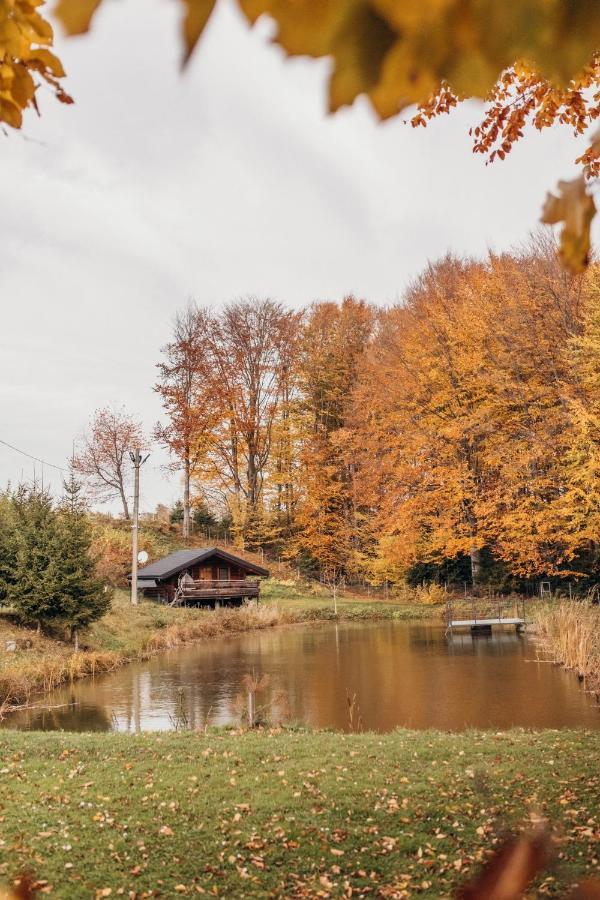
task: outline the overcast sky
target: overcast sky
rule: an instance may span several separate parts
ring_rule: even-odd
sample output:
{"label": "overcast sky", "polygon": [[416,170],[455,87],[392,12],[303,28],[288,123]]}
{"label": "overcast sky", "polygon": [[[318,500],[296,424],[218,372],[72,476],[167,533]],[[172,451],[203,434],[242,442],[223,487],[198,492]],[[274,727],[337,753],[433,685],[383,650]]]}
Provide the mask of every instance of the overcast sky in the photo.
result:
{"label": "overcast sky", "polygon": [[[61,466],[95,408],[107,404],[123,404],[151,429],[162,413],[152,388],[160,347],[168,338],[173,312],[191,297],[215,307],[246,294],[269,296],[295,308],[318,299],[339,299],[350,292],[382,305],[396,301],[425,263],[449,251],[482,255],[487,248],[504,249],[524,239],[535,226],[546,190],[573,172],[577,146],[566,130],[529,135],[505,162],[488,166],[471,152],[468,126],[477,122],[481,107],[471,103],[423,131],[395,121],[380,126],[362,101],[331,118],[325,114],[326,61],[284,60],[278,48],[268,45],[268,23],[249,31],[230,0],[222,0],[185,75],[179,75],[178,6],[173,0],[128,0],[103,6],[90,36],[58,42],[76,106],[62,106],[46,93],[41,96],[42,118],[27,117],[23,133],[0,137],[0,189],[2,200],[0,274],[3,314],[0,336],[0,439]],[[175,501],[180,491],[177,477],[161,471],[164,455],[155,449],[143,475],[143,509]],[[0,484],[33,475],[33,463],[0,444]]]}

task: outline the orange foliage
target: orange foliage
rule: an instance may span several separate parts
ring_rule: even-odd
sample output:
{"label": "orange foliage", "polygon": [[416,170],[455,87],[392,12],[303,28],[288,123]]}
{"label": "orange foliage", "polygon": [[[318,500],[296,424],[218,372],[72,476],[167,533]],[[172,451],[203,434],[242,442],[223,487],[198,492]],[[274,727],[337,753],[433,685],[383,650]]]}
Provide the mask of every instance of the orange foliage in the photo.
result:
{"label": "orange foliage", "polygon": [[352,395],[373,325],[373,310],[364,302],[348,297],[341,304],[319,303],[311,307],[302,336],[298,363],[299,413],[302,424],[298,468],[298,503],[295,516],[296,536],[292,549],[309,560],[326,580],[335,581],[347,573],[356,574],[362,567],[363,541],[362,512],[357,502],[357,471],[352,452],[351,433],[348,429],[352,413]]}
{"label": "orange foliage", "polygon": [[[545,77],[537,70],[523,61],[516,62],[502,73],[485,98],[486,108],[482,122],[470,131],[474,139],[473,152],[487,156],[490,163],[496,158],[504,159],[516,142],[523,137],[525,128],[529,123],[539,130],[558,124],[572,128],[576,135],[582,134],[600,115],[600,56],[595,54],[579,74],[565,85],[560,85]],[[434,117],[448,112],[460,103],[460,99],[447,83],[443,82],[425,103],[421,104],[411,120],[413,127],[423,126]],[[576,160],[585,164],[590,175],[600,175],[600,162],[593,150],[588,150]]]}
{"label": "orange foliage", "polygon": [[484,264],[447,259],[429,269],[410,290],[406,303],[383,314],[356,402],[361,419],[355,442],[365,476],[361,481],[365,501],[377,508],[377,523],[381,531],[380,552],[404,569],[418,560],[440,560],[470,554],[475,581],[480,567],[479,552],[484,545],[514,573],[525,575],[569,571],[569,563],[585,543],[585,531],[566,501],[575,469],[567,463],[575,442],[574,398],[581,395],[569,351],[581,330],[582,314],[599,274],[594,269],[588,279],[571,279],[557,265],[554,248],[541,245],[516,256],[492,257]]}

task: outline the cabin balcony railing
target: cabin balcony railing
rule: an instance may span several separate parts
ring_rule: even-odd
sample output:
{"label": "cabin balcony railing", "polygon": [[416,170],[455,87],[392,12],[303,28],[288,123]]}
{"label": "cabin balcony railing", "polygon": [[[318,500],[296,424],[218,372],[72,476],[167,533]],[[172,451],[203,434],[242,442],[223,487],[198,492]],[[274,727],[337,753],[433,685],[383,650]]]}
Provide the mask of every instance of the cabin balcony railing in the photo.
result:
{"label": "cabin balcony railing", "polygon": [[198,580],[182,580],[178,587],[175,602],[180,602],[190,599],[226,599],[249,598],[258,598],[260,591],[260,582],[246,579],[202,579]]}

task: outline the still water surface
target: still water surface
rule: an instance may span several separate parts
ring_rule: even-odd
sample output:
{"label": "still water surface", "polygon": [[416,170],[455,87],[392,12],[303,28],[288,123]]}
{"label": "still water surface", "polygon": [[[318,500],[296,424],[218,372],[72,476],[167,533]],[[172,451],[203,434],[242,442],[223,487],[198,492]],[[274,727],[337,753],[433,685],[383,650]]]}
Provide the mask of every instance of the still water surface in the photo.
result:
{"label": "still water surface", "polygon": [[491,637],[472,637],[469,633],[446,638],[442,627],[424,623],[387,622],[362,624],[348,623],[279,628],[211,641],[158,656],[149,662],[131,665],[114,674],[80,682],[42,700],[47,707],[20,712],[6,718],[2,725],[11,728],[89,731],[131,731],[172,729],[176,724],[194,727],[239,723],[243,675],[270,675],[270,684],[256,700],[269,707],[270,718],[348,730],[347,693],[355,694],[364,728],[385,731],[400,727],[459,730],[468,727],[503,729],[512,726],[541,727],[599,727],[600,712],[573,675],[538,659],[535,642],[512,631],[497,632]]}

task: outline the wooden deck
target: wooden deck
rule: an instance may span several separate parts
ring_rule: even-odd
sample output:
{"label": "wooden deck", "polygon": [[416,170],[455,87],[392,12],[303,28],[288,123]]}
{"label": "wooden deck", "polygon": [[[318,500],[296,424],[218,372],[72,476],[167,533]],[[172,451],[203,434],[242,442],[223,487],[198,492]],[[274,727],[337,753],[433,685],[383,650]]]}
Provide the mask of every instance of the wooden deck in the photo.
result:
{"label": "wooden deck", "polygon": [[480,632],[491,632],[493,627],[512,626],[518,631],[526,627],[527,623],[524,598],[505,598],[489,599],[472,598],[458,599],[453,598],[448,600],[446,604],[446,631],[451,633],[453,629],[460,629],[469,628],[473,633]]}

